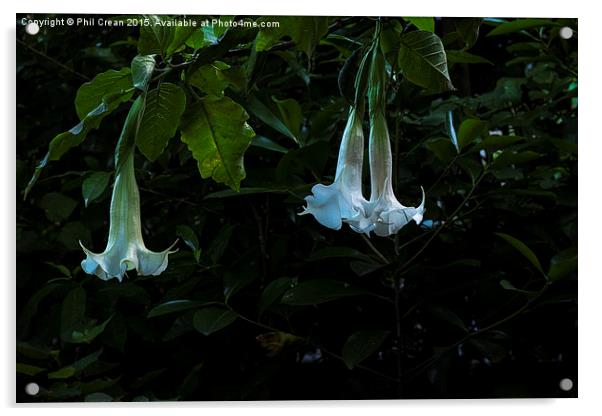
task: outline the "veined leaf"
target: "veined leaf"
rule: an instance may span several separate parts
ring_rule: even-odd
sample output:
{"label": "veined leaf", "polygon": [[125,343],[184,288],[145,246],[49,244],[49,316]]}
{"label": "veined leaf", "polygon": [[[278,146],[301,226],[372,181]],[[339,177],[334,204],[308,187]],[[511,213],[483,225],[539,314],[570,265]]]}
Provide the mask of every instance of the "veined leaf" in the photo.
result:
{"label": "veined leaf", "polygon": [[236,191],[240,190],[240,182],[246,176],[243,161],[243,156],[255,133],[247,123],[248,115],[242,107],[227,97],[219,97],[207,96],[187,111],[183,118],[182,127],[182,140],[188,147],[197,161],[199,170],[203,178],[212,177],[216,182],[224,183]]}
{"label": "veined leaf", "polygon": [[147,93],[146,102],[146,106],[140,124],[136,139],[136,143],[141,152],[150,160],[153,161],[157,159],[166,147],[169,140],[174,136],[179,124],[186,105],[186,97],[184,92],[179,86],[169,83],[161,83],[157,88]]}
{"label": "veined leaf", "polygon": [[398,57],[399,66],[402,71],[404,76],[410,81],[418,85],[433,91],[438,92],[454,89],[448,70],[446,54],[442,43],[439,37],[433,33],[427,31],[420,30],[406,33],[401,36],[401,44]]}
{"label": "veined leaf", "polygon": [[[76,111],[80,120],[86,119],[91,112],[98,112],[98,108],[101,104],[106,103],[107,107],[105,111],[109,113],[115,109],[121,102],[125,102],[131,98],[133,92],[132,85],[133,87],[132,74],[130,68],[125,67],[118,71],[111,70],[98,74],[94,79],[89,82],[85,83],[78,89],[75,100]],[[109,97],[114,97],[114,99],[109,99]]]}

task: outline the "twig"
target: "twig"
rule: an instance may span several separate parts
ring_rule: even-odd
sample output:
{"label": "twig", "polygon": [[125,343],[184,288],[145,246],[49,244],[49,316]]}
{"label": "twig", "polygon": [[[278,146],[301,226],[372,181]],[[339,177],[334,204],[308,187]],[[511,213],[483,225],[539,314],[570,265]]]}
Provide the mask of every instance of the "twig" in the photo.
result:
{"label": "twig", "polygon": [[389,264],[389,262],[387,258],[378,250],[364,234],[361,234],[361,236],[366,243],[370,248],[381,260],[385,264]]}

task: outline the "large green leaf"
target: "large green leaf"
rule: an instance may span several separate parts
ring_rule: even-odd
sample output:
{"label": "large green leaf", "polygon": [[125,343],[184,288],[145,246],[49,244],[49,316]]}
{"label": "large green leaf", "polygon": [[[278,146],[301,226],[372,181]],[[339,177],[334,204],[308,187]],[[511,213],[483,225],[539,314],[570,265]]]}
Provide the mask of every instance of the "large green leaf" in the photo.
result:
{"label": "large green leaf", "polygon": [[182,140],[188,147],[197,161],[199,170],[203,178],[212,177],[216,182],[223,183],[237,191],[240,189],[240,182],[245,176],[243,157],[255,133],[247,123],[248,115],[241,106],[226,96],[220,97],[207,96],[196,104],[190,107],[184,115],[182,123]]}
{"label": "large green leaf", "polygon": [[357,365],[377,351],[388,336],[390,331],[374,330],[367,330],[353,333],[347,340],[344,345],[342,354],[344,363],[349,369],[353,369]]}
{"label": "large green leaf", "polygon": [[169,140],[174,136],[179,124],[186,105],[186,96],[183,90],[179,86],[169,83],[161,83],[156,89],[152,90],[147,93],[145,110],[141,120],[140,125],[136,139],[136,143],[141,152],[151,161],[157,159],[166,147]]}
{"label": "large green leaf", "polygon": [[446,54],[442,43],[439,37],[433,33],[426,31],[420,30],[406,33],[401,36],[400,46],[398,58],[399,67],[408,80],[418,85],[433,91],[438,92],[454,89],[448,70]]}
{"label": "large green leaf", "polygon": [[227,309],[218,307],[208,307],[200,310],[194,314],[193,323],[195,329],[205,335],[209,335],[219,330],[224,328],[234,322],[237,318],[237,314]]}
{"label": "large green leaf", "polygon": [[[78,89],[75,100],[75,105],[78,116],[82,121],[93,111],[98,113],[98,107],[105,101],[107,105],[106,113],[113,111],[121,102],[129,100],[132,95],[132,85],[133,87],[132,74],[130,68],[125,67],[118,71],[111,70],[98,74],[94,79],[89,82],[85,83]],[[115,100],[107,98],[115,96]]]}
{"label": "large green leaf", "polygon": [[352,286],[345,282],[328,279],[315,279],[303,282],[287,291],[282,298],[282,303],[290,305],[311,305],[323,303],[342,298],[351,296],[364,295],[368,293],[358,288]]}

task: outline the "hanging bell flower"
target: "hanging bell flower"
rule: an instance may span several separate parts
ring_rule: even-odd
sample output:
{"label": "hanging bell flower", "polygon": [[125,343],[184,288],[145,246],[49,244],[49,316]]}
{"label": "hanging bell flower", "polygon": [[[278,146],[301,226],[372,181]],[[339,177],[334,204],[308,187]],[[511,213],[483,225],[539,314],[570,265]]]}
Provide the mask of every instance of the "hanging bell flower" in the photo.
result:
{"label": "hanging bell flower", "polygon": [[341,229],[343,222],[348,222],[353,229],[358,229],[367,226],[362,204],[366,202],[362,192],[362,171],[364,148],[364,140],[361,120],[355,108],[351,108],[346,126],[342,136],[334,182],[330,185],[317,184],[312,189],[312,195],[305,197],[308,206],[299,215],[311,214],[322,225],[335,230]]}
{"label": "hanging bell flower", "polygon": [[105,250],[101,253],[94,253],[89,250],[79,241],[86,257],[81,264],[82,269],[89,274],[93,274],[104,280],[116,278],[121,282],[126,272],[135,269],[139,275],[159,275],[165,270],[168,264],[168,255],[178,251],[172,249],[178,240],[167,249],[161,252],[154,252],[147,249],[144,243],[142,235],[140,207],[140,197],[134,170],[134,146],[127,143],[131,141],[129,136],[136,130],[133,126],[137,124],[140,101],[136,101],[132,106],[125,123],[116,154],[116,174],[110,209],[110,224],[108,242]]}
{"label": "hanging bell flower", "polygon": [[371,193],[370,200],[364,204],[364,211],[369,220],[375,233],[379,236],[388,236],[396,233],[404,226],[413,220],[418,224],[423,220],[425,197],[422,187],[422,203],[417,207],[406,207],[399,202],[394,194],[391,181],[392,177],[392,157],[389,134],[385,116],[385,87],[386,73],[384,65],[384,58],[378,47],[374,48],[372,62],[370,70],[369,97],[370,130],[369,143],[369,158],[371,182]]}

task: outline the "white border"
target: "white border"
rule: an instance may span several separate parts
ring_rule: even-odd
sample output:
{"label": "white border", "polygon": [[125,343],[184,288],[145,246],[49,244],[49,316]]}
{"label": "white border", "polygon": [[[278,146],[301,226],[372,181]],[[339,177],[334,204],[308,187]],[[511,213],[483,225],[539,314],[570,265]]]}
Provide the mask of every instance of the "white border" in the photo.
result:
{"label": "white border", "polygon": [[0,206],[2,211],[1,258],[4,273],[0,274],[2,337],[0,341],[0,405],[10,407],[9,412],[17,411],[14,404],[15,288],[15,104],[15,12],[90,13],[131,13],[285,15],[366,15],[536,17],[579,17],[580,82],[579,107],[579,191],[579,276],[580,280],[579,301],[579,399],[551,400],[481,400],[314,402],[233,402],[136,404],[118,404],[18,406],[27,412],[44,409],[48,415],[81,414],[83,406],[87,414],[106,416],[107,410],[116,415],[140,411],[148,415],[164,414],[166,409],[176,409],[197,415],[196,407],[215,415],[233,411],[257,415],[268,413],[306,416],[308,412],[329,413],[339,408],[349,415],[364,415],[373,409],[380,414],[416,413],[444,415],[498,415],[534,413],[566,416],[568,412],[587,415],[594,414],[602,409],[601,396],[600,315],[602,276],[599,272],[600,220],[598,216],[600,181],[599,158],[602,153],[602,139],[599,126],[602,91],[601,84],[602,60],[600,56],[601,16],[594,8],[594,2],[564,1],[529,2],[525,0],[506,0],[495,2],[434,0],[413,2],[376,0],[352,3],[348,0],[317,0],[283,1],[249,0],[245,1],[221,0],[214,2],[198,0],[148,0],[133,2],[118,0],[84,1],[79,0],[45,1],[20,0],[2,2],[3,57],[2,74],[1,125],[5,132],[2,142],[2,195],[9,195]]}

